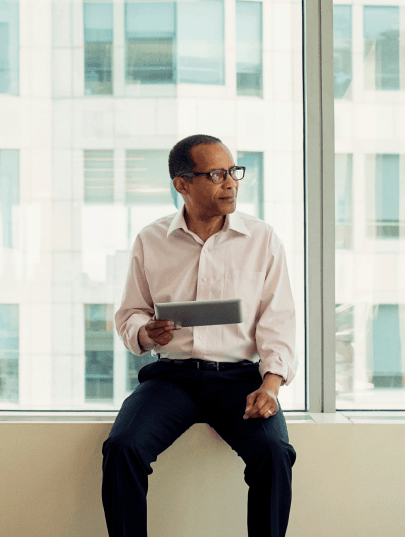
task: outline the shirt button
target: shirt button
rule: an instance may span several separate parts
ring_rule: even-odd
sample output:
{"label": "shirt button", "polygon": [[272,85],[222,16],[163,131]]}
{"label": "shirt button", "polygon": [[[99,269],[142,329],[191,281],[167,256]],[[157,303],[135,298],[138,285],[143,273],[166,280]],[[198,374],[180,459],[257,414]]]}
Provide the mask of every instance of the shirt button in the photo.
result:
{"label": "shirt button", "polygon": [[203,279],[202,277],[202,281],[205,282],[206,280],[205,276]]}
{"label": "shirt button", "polygon": [[200,335],[197,337],[200,339],[202,339],[202,336]]}

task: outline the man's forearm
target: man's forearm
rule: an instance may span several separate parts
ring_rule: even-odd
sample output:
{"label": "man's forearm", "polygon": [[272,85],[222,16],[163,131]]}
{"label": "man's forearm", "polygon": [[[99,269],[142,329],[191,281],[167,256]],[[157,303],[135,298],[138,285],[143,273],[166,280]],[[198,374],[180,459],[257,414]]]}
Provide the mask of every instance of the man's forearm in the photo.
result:
{"label": "man's forearm", "polygon": [[138,343],[142,351],[148,351],[154,348],[156,345],[148,336],[146,331],[145,326],[142,326],[139,331],[138,334]]}
{"label": "man's forearm", "polygon": [[267,389],[274,391],[275,394],[278,395],[280,385],[283,379],[283,377],[278,375],[267,372],[264,377],[262,385],[264,387]]}

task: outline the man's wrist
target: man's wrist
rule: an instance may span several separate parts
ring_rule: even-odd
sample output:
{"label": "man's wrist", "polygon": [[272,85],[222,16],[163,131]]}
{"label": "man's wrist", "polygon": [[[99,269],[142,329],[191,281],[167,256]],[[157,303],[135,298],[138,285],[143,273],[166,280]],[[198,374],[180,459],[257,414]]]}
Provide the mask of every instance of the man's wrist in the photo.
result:
{"label": "man's wrist", "polygon": [[283,377],[279,375],[274,374],[267,372],[264,376],[262,386],[266,388],[267,389],[274,391],[274,392],[278,396],[279,388],[283,379]]}
{"label": "man's wrist", "polygon": [[145,325],[144,325],[139,329],[138,334],[138,343],[142,351],[147,351],[151,350],[156,346],[155,342],[148,337],[145,327]]}

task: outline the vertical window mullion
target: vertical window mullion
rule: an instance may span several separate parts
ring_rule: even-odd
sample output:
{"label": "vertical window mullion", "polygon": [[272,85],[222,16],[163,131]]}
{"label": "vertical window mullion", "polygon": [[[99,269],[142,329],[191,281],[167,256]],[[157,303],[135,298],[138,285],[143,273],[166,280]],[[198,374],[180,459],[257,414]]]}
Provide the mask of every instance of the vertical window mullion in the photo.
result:
{"label": "vertical window mullion", "polygon": [[306,254],[306,357],[307,387],[307,411],[312,412],[335,412],[335,216],[334,153],[334,94],[333,51],[333,0],[319,0],[319,2],[304,2],[303,32],[304,48],[304,146],[305,183],[304,187],[306,228],[305,232]]}

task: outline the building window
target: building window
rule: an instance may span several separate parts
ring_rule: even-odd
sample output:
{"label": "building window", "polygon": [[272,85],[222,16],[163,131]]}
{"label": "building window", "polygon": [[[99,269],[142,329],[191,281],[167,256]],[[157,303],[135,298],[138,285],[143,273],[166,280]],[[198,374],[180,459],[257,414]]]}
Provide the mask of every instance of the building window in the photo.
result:
{"label": "building window", "polygon": [[175,24],[175,3],[154,2],[150,3],[137,3],[125,3],[125,14],[126,78],[126,83],[174,83],[176,79],[176,47]]}
{"label": "building window", "polygon": [[156,361],[158,357],[152,356],[151,352],[150,352],[141,356],[136,356],[126,349],[127,367],[126,392],[133,392],[139,384],[138,378],[138,374],[141,368],[148,364]]}
{"label": "building window", "polygon": [[114,200],[114,150],[84,150],[83,156],[84,160],[84,202],[89,203],[93,202],[98,203],[112,203]]}
{"label": "building window", "polygon": [[262,2],[240,1],[236,1],[236,47],[237,95],[258,96],[263,97],[262,86]]}
{"label": "building window", "polygon": [[394,239],[399,238],[399,155],[395,154],[379,154],[375,155],[366,155],[366,174],[368,185],[366,192],[367,206],[367,236],[378,239]]}
{"label": "building window", "polygon": [[347,98],[352,99],[352,7],[349,5],[333,5],[333,27],[334,49],[334,98],[337,99]]}
{"label": "building window", "polygon": [[139,150],[126,150],[126,171],[125,204],[146,205],[152,205],[167,204],[171,202],[170,190],[168,180],[169,176],[168,163],[169,150],[156,150],[143,149]]}
{"label": "building window", "polygon": [[17,206],[20,201],[19,154],[19,150],[6,150],[2,149],[0,153],[0,219],[2,230],[2,235],[0,239],[4,248],[13,248],[13,229],[12,225],[13,219],[13,206]]}
{"label": "building window", "polygon": [[350,303],[346,304],[341,304],[337,303],[335,309],[335,326],[336,348],[336,392],[343,394],[353,393],[354,389],[355,371],[354,351],[355,327],[354,325],[355,311],[354,305]]}
{"label": "building window", "polygon": [[403,388],[402,360],[402,351],[400,331],[400,325],[399,304],[374,304],[372,319],[369,319],[367,334],[367,363],[368,381],[374,384],[375,388]]}
{"label": "building window", "polygon": [[178,82],[183,83],[221,85],[225,85],[224,52],[224,0],[201,0],[197,2],[177,2],[177,16],[178,56],[177,60],[178,76]]}
{"label": "building window", "polygon": [[86,400],[104,400],[113,398],[113,376],[114,354],[114,305],[106,304],[85,304],[85,396]]}
{"label": "building window", "polygon": [[399,90],[400,86],[399,71],[399,7],[391,6],[364,6],[364,47],[365,69],[365,89],[378,90]]}
{"label": "building window", "polygon": [[85,3],[83,4],[84,14],[84,58],[85,80],[85,95],[104,95],[113,93],[112,65],[113,57],[113,3]]}
{"label": "building window", "polygon": [[263,152],[257,152],[237,151],[237,165],[246,167],[244,178],[240,182],[238,190],[237,209],[243,212],[247,212],[254,215],[263,220],[264,220],[264,213],[263,202],[264,198],[263,179]]}
{"label": "building window", "polygon": [[9,2],[0,1],[0,93],[19,96],[19,1]]}
{"label": "building window", "polygon": [[19,304],[0,304],[0,401],[18,402],[19,394]]}
{"label": "building window", "polygon": [[353,248],[352,234],[353,236],[352,219],[352,183],[353,161],[353,154],[335,154],[335,242],[336,248],[349,249]]}

